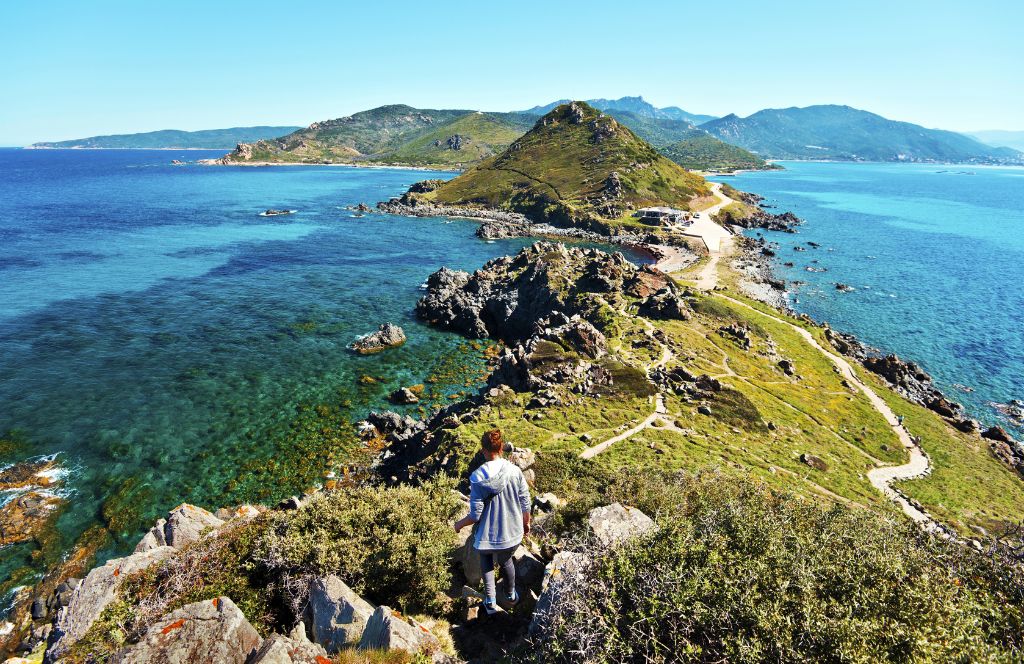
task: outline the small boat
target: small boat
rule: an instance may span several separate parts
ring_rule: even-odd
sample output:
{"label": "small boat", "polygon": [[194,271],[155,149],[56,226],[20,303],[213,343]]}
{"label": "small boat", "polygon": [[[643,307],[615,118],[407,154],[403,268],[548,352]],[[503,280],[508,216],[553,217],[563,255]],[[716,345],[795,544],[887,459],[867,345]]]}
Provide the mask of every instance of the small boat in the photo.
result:
{"label": "small boat", "polygon": [[259,215],[268,217],[273,216],[281,216],[294,214],[298,210],[276,209],[268,209],[263,212]]}

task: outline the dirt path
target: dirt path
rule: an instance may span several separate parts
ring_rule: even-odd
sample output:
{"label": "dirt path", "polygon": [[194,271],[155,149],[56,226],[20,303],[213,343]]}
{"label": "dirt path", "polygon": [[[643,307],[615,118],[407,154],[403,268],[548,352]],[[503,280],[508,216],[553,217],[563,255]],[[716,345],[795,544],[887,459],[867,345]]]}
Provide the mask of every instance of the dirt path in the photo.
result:
{"label": "dirt path", "polygon": [[[654,398],[654,411],[646,418],[636,426],[595,445],[588,447],[579,456],[584,459],[590,459],[604,451],[617,442],[624,440],[652,426],[659,418],[667,413],[667,408],[665,404],[663,395],[660,391]],[[662,352],[658,360],[649,364],[646,370],[648,374],[653,370],[666,366],[675,356],[667,344],[659,342],[654,336],[654,325],[645,319],[640,319],[647,329],[648,337],[662,346]]]}
{"label": "dirt path", "polygon": [[904,513],[914,521],[929,530],[941,529],[929,516],[913,505],[901,494],[891,487],[894,481],[917,478],[926,475],[930,470],[929,459],[912,439],[909,433],[899,422],[896,415],[885,401],[872,389],[860,380],[847,360],[827,350],[805,329],[776,316],[766,313],[727,296],[721,295],[724,299],[777,322],[788,326],[794,330],[809,344],[830,360],[844,378],[866,396],[874,409],[879,412],[893,429],[910,456],[909,463],[897,466],[884,466],[872,469],[867,474],[870,483],[888,498],[899,505]]}

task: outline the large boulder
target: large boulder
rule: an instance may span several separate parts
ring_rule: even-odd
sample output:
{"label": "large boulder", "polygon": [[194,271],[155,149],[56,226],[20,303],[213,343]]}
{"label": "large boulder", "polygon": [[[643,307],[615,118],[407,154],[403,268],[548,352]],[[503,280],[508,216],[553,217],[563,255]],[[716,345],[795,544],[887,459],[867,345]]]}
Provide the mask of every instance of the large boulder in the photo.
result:
{"label": "large boulder", "polygon": [[625,506],[617,502],[610,505],[596,508],[590,511],[588,518],[588,526],[593,535],[605,546],[614,546],[634,537],[656,530],[657,526],[653,520],[641,511],[633,507]]}
{"label": "large boulder", "polygon": [[176,552],[170,546],[162,546],[154,549],[133,554],[124,558],[110,560],[104,565],[93,569],[73,591],[68,605],[58,611],[51,640],[51,644],[46,653],[45,662],[54,662],[61,658],[72,645],[82,638],[108,605],[116,599],[115,590],[128,575],[142,570],[155,563],[168,558]]}
{"label": "large boulder", "polygon": [[235,604],[227,596],[186,605],[166,615],[151,626],[139,642],[116,653],[112,659],[113,664],[186,664],[194,662],[216,662],[220,664],[244,664],[259,650],[263,640]]}
{"label": "large boulder", "polygon": [[311,586],[307,615],[313,640],[324,647],[328,653],[335,654],[346,646],[353,646],[359,643],[367,622],[374,613],[374,607],[351,589],[337,576],[331,575],[314,580]]}
{"label": "large boulder", "polygon": [[288,637],[276,633],[267,638],[248,664],[323,664],[332,660],[328,659],[327,652],[320,644],[313,643],[306,637],[304,624],[300,622]]}
{"label": "large boulder", "polygon": [[358,648],[381,650],[398,649],[412,654],[421,653],[434,653],[440,651],[440,643],[426,628],[414,620],[403,617],[400,613],[382,605],[377,608],[367,623]]}

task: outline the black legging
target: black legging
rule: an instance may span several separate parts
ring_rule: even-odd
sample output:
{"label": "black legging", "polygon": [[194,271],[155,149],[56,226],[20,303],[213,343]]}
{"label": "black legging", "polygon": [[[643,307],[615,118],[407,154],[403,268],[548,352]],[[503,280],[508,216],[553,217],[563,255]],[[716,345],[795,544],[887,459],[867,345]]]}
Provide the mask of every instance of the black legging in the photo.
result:
{"label": "black legging", "polygon": [[517,546],[506,549],[485,551],[480,551],[481,567],[485,584],[486,598],[496,601],[495,564],[502,568],[507,591],[510,595],[514,593],[516,576],[513,554]]}

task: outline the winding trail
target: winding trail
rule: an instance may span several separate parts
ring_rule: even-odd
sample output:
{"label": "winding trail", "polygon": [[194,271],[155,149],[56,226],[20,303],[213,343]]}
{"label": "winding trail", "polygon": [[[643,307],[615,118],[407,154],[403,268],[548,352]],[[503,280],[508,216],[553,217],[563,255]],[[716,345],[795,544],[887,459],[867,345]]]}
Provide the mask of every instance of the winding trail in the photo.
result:
{"label": "winding trail", "polygon": [[[871,405],[888,423],[909,455],[908,463],[896,466],[888,465],[875,467],[867,472],[868,481],[888,499],[897,504],[906,515],[927,531],[943,533],[943,528],[892,486],[897,481],[922,477],[930,473],[930,461],[899,421],[889,405],[869,386],[859,379],[851,364],[844,358],[828,350],[819,343],[809,331],[782,318],[765,312],[721,293],[716,294],[723,299],[793,329],[810,345],[827,358],[850,385],[865,395]],[[712,183],[712,191],[720,199],[718,203],[701,212],[699,218],[690,226],[679,230],[683,235],[700,238],[708,249],[709,259],[699,270],[693,279],[700,290],[713,291],[718,284],[719,261],[731,252],[733,245],[731,233],[711,220],[711,216],[735,201],[721,192],[721,183]],[[654,412],[637,425],[602,442],[585,449],[580,456],[585,459],[593,458],[614,444],[630,437],[651,426],[667,411],[662,393],[656,395]],[[662,357],[647,367],[648,374],[654,369],[665,366],[674,356],[670,348],[662,342]],[[672,247],[662,247],[669,252],[656,266],[671,273],[678,259],[671,253]],[[656,341],[651,322],[641,319],[647,328],[648,336]],[[735,376],[726,360],[725,369]]]}
{"label": "winding trail", "polygon": [[868,471],[867,475],[871,484],[890,500],[898,504],[904,513],[927,530],[942,531],[941,527],[925,513],[914,505],[904,496],[892,487],[893,482],[921,477],[930,473],[930,463],[928,457],[913,440],[908,432],[899,422],[896,415],[885,401],[870,387],[859,379],[850,363],[845,359],[826,349],[819,343],[808,330],[776,316],[764,312],[736,299],[719,294],[723,299],[789,327],[795,331],[809,344],[830,360],[844,378],[866,396],[874,409],[879,412],[894,431],[904,448],[908,451],[910,458],[908,463],[897,466],[881,466]]}

